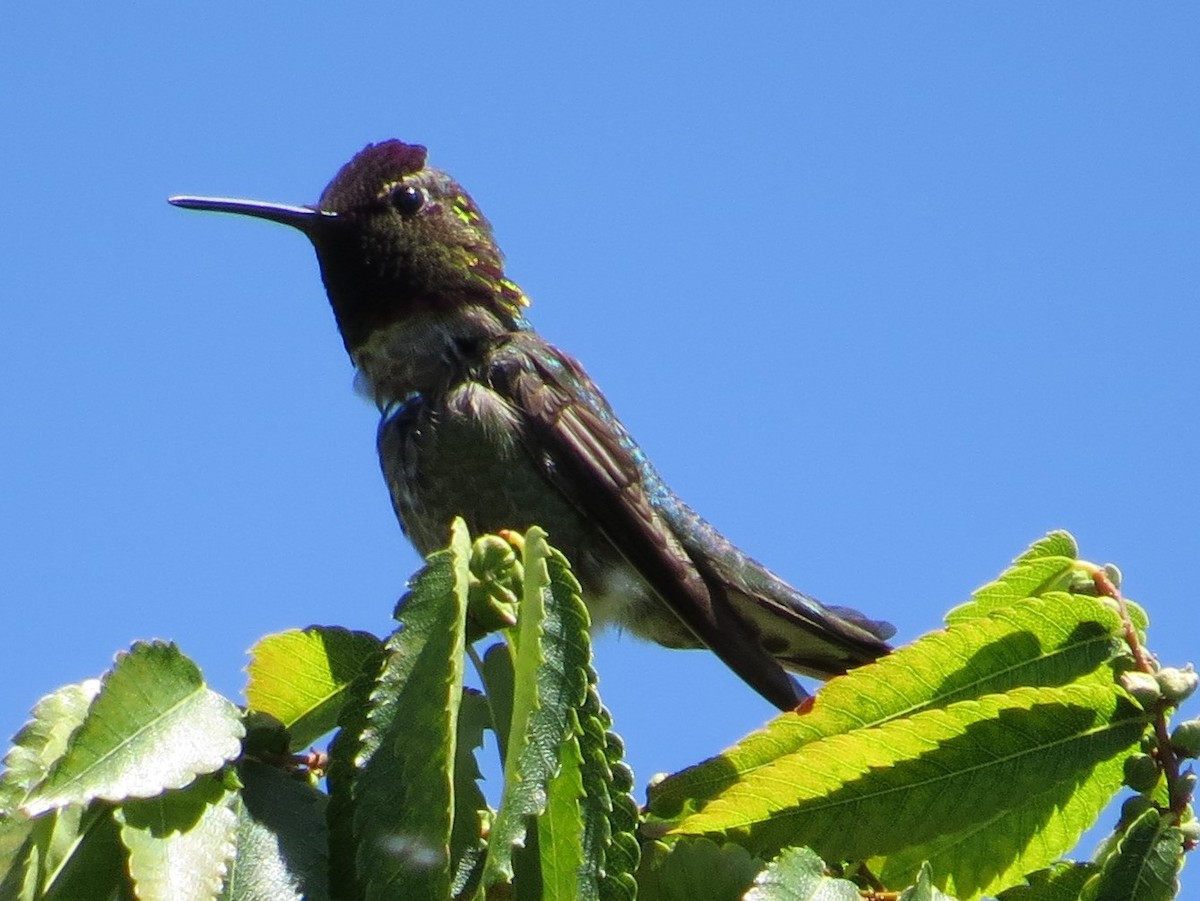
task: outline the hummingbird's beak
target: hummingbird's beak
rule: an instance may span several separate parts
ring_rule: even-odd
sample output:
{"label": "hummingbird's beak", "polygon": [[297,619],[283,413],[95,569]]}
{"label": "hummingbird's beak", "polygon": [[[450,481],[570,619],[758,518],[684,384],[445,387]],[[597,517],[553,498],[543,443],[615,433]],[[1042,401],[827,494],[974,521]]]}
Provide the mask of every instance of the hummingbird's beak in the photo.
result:
{"label": "hummingbird's beak", "polygon": [[168,198],[168,202],[176,206],[190,209],[215,211],[245,215],[277,222],[294,227],[309,235],[321,224],[337,220],[337,213],[311,207],[238,199],[181,195]]}

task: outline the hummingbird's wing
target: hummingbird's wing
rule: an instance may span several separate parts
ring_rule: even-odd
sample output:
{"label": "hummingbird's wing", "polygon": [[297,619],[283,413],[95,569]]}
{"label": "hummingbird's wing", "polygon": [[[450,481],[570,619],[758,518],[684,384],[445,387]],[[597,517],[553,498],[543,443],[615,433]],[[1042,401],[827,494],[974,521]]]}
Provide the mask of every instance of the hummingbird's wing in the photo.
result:
{"label": "hummingbird's wing", "polygon": [[569,499],[589,521],[595,522],[620,552],[697,638],[758,692],[782,709],[792,709],[803,697],[802,691],[763,647],[754,628],[734,608],[721,581],[702,571],[671,529],[671,523],[657,510],[651,491],[665,489],[659,482],[647,483],[645,457],[615,417],[610,407],[577,363],[529,331],[518,334],[491,355],[488,376],[493,389],[505,397],[522,419],[522,432],[529,451],[549,481]]}
{"label": "hummingbird's wing", "polygon": [[794,588],[727,540],[721,533],[671,493],[671,501],[662,508],[677,538],[708,578],[725,586],[730,600],[746,620],[754,624],[767,651],[790,670],[825,679],[874,660],[891,651],[886,641],[896,631],[890,623],[872,620],[853,608],[826,606]]}

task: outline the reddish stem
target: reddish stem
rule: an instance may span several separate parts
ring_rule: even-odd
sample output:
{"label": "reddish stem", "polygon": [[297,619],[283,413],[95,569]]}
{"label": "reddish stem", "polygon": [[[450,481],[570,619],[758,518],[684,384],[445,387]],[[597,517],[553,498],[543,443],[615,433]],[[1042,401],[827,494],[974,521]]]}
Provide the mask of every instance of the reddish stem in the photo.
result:
{"label": "reddish stem", "polygon": [[[1166,776],[1168,788],[1169,810],[1179,821],[1191,799],[1189,794],[1183,787],[1180,776],[1180,762],[1171,745],[1165,712],[1170,702],[1159,701],[1154,712],[1154,728],[1156,743],[1156,756]],[[1153,676],[1154,669],[1150,658],[1140,641],[1129,614],[1127,605],[1121,592],[1104,571],[1098,568],[1092,572],[1093,582],[1099,592],[1116,601],[1126,640],[1139,670]]]}

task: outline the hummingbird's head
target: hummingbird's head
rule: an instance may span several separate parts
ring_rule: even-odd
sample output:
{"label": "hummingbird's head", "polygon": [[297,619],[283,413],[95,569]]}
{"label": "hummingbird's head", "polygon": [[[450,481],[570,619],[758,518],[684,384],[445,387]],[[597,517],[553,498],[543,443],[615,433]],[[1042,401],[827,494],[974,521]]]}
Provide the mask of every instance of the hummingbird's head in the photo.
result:
{"label": "hummingbird's head", "polygon": [[301,207],[217,198],[175,197],[170,201],[178,206],[238,213],[285,223],[305,232],[316,249],[323,277],[345,344],[353,357],[381,329],[419,317],[451,317],[472,312],[496,318],[499,325],[511,328],[528,302],[521,290],[504,276],[503,259],[488,222],[467,192],[443,171],[426,166],[426,148],[391,140],[367,146],[340,169],[314,206]]}

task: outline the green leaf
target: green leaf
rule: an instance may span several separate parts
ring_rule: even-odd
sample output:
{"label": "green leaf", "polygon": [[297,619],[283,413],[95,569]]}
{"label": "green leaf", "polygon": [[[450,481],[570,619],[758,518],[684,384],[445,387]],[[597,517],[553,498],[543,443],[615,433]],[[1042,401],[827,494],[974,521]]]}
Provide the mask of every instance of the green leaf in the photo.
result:
{"label": "green leaf", "polygon": [[450,896],[450,842],[453,808],[452,788],[459,706],[462,698],[465,626],[471,543],[462,520],[454,520],[449,549],[432,554],[396,610],[401,626],[387,642],[385,660],[371,699],[352,784],[357,868],[369,898],[428,898],[443,901]]}
{"label": "green leaf", "polygon": [[1027,597],[1037,597],[1048,591],[1066,589],[1078,558],[1078,549],[1074,538],[1066,531],[1053,531],[1037,541],[1013,561],[1012,565],[996,579],[973,592],[971,601],[952,610],[946,616],[947,624],[959,622],[979,616]]}
{"label": "green leaf", "polygon": [[210,901],[218,896],[236,850],[237,817],[232,808],[236,796],[215,777],[203,776],[186,789],[165,792],[156,798],[129,801],[116,810],[116,817],[121,826],[121,839],[129,853],[128,867],[139,901]]}
{"label": "green leaf", "polygon": [[1098,869],[1094,864],[1060,861],[1044,869],[1028,874],[1027,885],[1018,885],[999,894],[999,901],[1079,901],[1085,883]]}
{"label": "green leaf", "polygon": [[1179,890],[1178,876],[1183,864],[1183,835],[1172,816],[1150,807],[1132,823],[1121,838],[1115,851],[1107,856],[1099,873],[1088,882],[1081,896],[1089,901],[1167,901],[1176,897]]}
{"label": "green leaf", "polygon": [[[39,818],[37,824],[54,823],[54,836],[48,844],[53,848],[42,866],[44,894],[37,895],[38,901],[79,901],[83,899],[133,898],[125,868],[126,862],[112,808],[105,804],[93,804],[85,812],[72,808],[51,812]],[[0,897],[9,897],[1,892]]]}
{"label": "green leaf", "polygon": [[914,844],[888,857],[883,865],[874,868],[887,885],[904,885],[925,860],[930,862],[943,889],[962,896],[993,895],[1008,887],[1019,886],[1028,872],[1045,867],[1075,846],[1084,832],[1094,824],[1098,816],[1122,787],[1124,760],[1138,749],[1129,746],[1111,759],[1102,761],[1075,780],[1066,780],[1041,793],[1012,794],[1009,799],[1011,806],[958,832],[937,836],[932,841]]}
{"label": "green leaf", "polygon": [[138,642],[126,653],[119,654],[115,667],[106,674],[81,726],[72,734],[66,750],[45,779],[29,793],[22,806],[30,816],[69,803],[85,803],[93,799],[118,800],[156,795],[167,789],[183,787],[200,774],[211,773],[238,756],[243,729],[236,706],[204,685],[199,669],[170,642]]}
{"label": "green leaf", "polygon": [[303,630],[292,630],[264,637],[251,650],[251,661],[247,668],[249,679],[245,692],[250,709],[272,715],[290,730],[292,750],[302,749],[336,727],[339,713],[352,684],[363,673],[372,675],[377,671],[382,655],[382,642],[372,634],[339,628],[314,626]]}
{"label": "green leaf", "polygon": [[15,816],[2,815],[0,819],[0,898],[24,901],[33,897],[37,879],[36,873],[30,874],[33,868],[35,843],[34,832],[40,822],[19,815]]}
{"label": "green leaf", "polygon": [[100,690],[100,679],[90,679],[83,682],[64,686],[39,700],[33,709],[31,719],[16,735],[3,763],[5,769],[0,778],[0,811],[12,812],[16,809],[29,791],[45,778],[52,767],[66,751],[71,737],[83,722],[89,707]]}
{"label": "green leaf", "polygon": [[0,874],[0,898],[30,899],[43,897],[41,892],[52,889],[62,869],[71,865],[73,857],[79,853],[88,829],[99,817],[108,815],[108,809],[87,811],[78,805],[47,813],[34,820],[18,814],[0,819],[0,860],[6,868]]}
{"label": "green leaf", "polygon": [[506,643],[498,642],[489,647],[483,656],[480,674],[483,681],[501,763],[506,759],[512,718],[514,687],[513,660],[512,652]]}
{"label": "green leaf", "polygon": [[851,882],[826,876],[824,863],[816,853],[805,847],[788,848],[774,859],[754,880],[754,886],[744,895],[745,901],[860,901],[860,895],[856,886]]}
{"label": "green leaf", "polygon": [[125,850],[119,842],[110,805],[97,803],[87,807],[75,805],[50,811],[35,819],[20,816],[0,818],[0,886],[0,899],[19,901],[58,899],[73,901],[87,897],[108,897],[126,887]]}
{"label": "green leaf", "polygon": [[356,805],[353,794],[358,759],[363,746],[361,738],[366,730],[374,681],[365,678],[355,683],[343,705],[339,719],[339,729],[329,746],[329,763],[326,773],[329,800],[326,810],[329,850],[330,885],[336,887],[337,901],[360,901],[365,895],[355,860],[358,846],[354,828]]}
{"label": "green leaf", "polygon": [[1057,688],[1020,688],[1003,695],[990,695],[813,742],[757,771],[676,828],[679,834],[737,835],[752,853],[770,853],[789,845],[809,845],[826,860],[857,860],[887,854],[984,821],[1010,805],[1009,798],[1044,792],[1065,781],[1078,782],[1098,763],[1116,757],[1139,740],[1147,718],[1110,685],[1075,684]]}
{"label": "green leaf", "polygon": [[584,693],[577,707],[570,711],[571,736],[563,743],[560,774],[550,783],[548,810],[539,824],[539,845],[544,875],[547,871],[546,820],[556,814],[563,814],[556,822],[558,835],[570,829],[569,847],[558,866],[558,871],[574,870],[578,883],[572,890],[566,877],[561,882],[560,895],[565,898],[633,899],[637,892],[635,874],[639,860],[636,805],[631,796],[632,774],[622,761],[623,749],[620,739],[608,730],[613,720],[599,699],[596,674],[590,663],[590,618],[580,596],[580,587],[562,554],[551,548],[546,563],[551,583],[551,601],[560,610],[568,658],[574,652],[574,676],[584,682]]}
{"label": "green leaf", "polygon": [[582,845],[583,829],[580,801],[584,794],[581,772],[582,760],[576,736],[570,736],[560,747],[560,767],[548,786],[546,810],[538,819],[538,848],[542,878],[542,892],[544,899],[592,901],[598,897],[599,890],[595,872],[589,873],[590,879],[583,879],[584,853]]}
{"label": "green leaf", "polygon": [[637,805],[632,796],[633,774],[623,760],[624,748],[620,738],[610,730],[613,718],[599,700],[596,672],[589,665],[587,695],[578,713],[580,727],[579,740],[582,757],[581,772],[584,790],[581,807],[584,825],[583,843],[587,868],[599,882],[600,895],[605,901],[637,897],[636,875],[640,860],[640,848],[637,831],[640,819]]}
{"label": "green leaf", "polygon": [[1111,608],[1093,598],[1056,592],[1041,598],[1029,598],[927,635],[872,664],[832,680],[819,691],[811,708],[803,715],[786,712],[721,755],[664,780],[649,790],[650,813],[665,819],[693,809],[781,757],[796,752],[811,742],[993,693],[1002,693],[1023,685],[1062,686],[1094,672],[1111,685],[1111,676],[1104,664],[1124,649],[1119,618]]}
{"label": "green leaf", "polygon": [[737,844],[719,845],[707,838],[688,838],[668,844],[661,842],[649,842],[638,875],[637,898],[642,901],[740,901],[758,873],[763,869],[764,863]]}
{"label": "green leaf", "polygon": [[[579,587],[564,556],[551,548],[545,564],[550,581],[548,605],[564,605],[562,617],[566,647],[572,647],[577,669],[573,677],[586,680],[586,694],[573,719],[569,743],[577,744],[582,793],[574,799],[574,774],[564,775],[551,784],[548,817],[572,811],[566,819],[556,820],[554,837],[547,837],[544,825],[539,830],[550,847],[538,842],[542,868],[547,854],[557,855],[577,840],[573,835],[568,842],[562,834],[562,824],[574,815],[582,829],[582,859],[578,862],[581,898],[598,890],[602,899],[634,898],[637,888],[634,877],[640,852],[637,836],[638,812],[632,796],[633,776],[622,761],[623,747],[619,738],[609,731],[612,721],[596,693],[596,675],[590,664],[590,642],[587,612],[579,598]],[[513,653],[505,643],[489,647],[480,666],[503,760],[508,746],[514,694]],[[569,885],[571,867],[561,863],[567,858],[555,856],[556,873],[546,880],[562,877],[561,886]],[[550,645],[556,640],[548,634],[542,640]],[[566,798],[557,798],[560,791],[566,791]]]}
{"label": "green leaf", "polygon": [[303,780],[287,775],[283,771],[252,761],[246,761],[238,769],[243,786],[234,808],[237,817],[236,838],[237,852],[220,898],[226,901],[329,901],[328,851],[325,818],[326,796]]}
{"label": "green leaf", "polygon": [[455,898],[472,896],[480,878],[487,847],[485,833],[492,814],[479,785],[481,777],[475,753],[482,745],[484,732],[491,724],[490,709],[483,695],[469,688],[464,690],[459,710],[453,784],[454,810],[452,830],[450,839],[451,891]]}
{"label": "green leaf", "polygon": [[933,885],[931,867],[926,863],[921,866],[915,883],[901,893],[898,901],[955,901],[955,899],[939,890]]}
{"label": "green leaf", "polygon": [[586,637],[587,614],[578,599],[578,587],[558,556],[553,568],[549,563],[556,553],[549,549],[542,530],[534,526],[525,535],[523,555],[523,596],[515,629],[514,689],[512,719],[505,763],[505,784],[501,802],[492,826],[483,882],[487,887],[513,879],[513,849],[525,842],[528,817],[540,816],[545,809],[550,780],[558,768],[560,746],[573,731],[572,709],[582,703],[586,694],[589,650]]}

